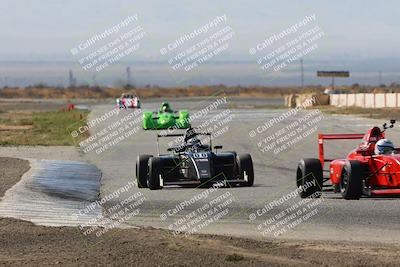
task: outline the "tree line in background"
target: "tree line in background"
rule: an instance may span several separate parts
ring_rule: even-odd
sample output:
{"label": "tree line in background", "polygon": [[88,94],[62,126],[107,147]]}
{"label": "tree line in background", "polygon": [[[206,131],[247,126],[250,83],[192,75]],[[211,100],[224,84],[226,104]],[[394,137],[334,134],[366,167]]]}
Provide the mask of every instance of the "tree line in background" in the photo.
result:
{"label": "tree line in background", "polygon": [[[256,86],[227,86],[223,85],[205,86],[171,87],[163,88],[165,87],[152,86],[138,87],[126,86],[121,88],[80,86],[64,88],[62,87],[48,87],[45,85],[35,85],[37,86],[19,87],[5,87],[0,90],[0,97],[5,98],[20,98],[57,99],[101,99],[114,98],[119,96],[123,93],[130,92],[142,98],[173,97],[189,97],[208,96],[224,94],[229,96],[248,97],[280,98],[287,94],[302,93],[323,93],[327,87],[325,86],[308,86],[304,88],[296,87],[278,87]],[[392,84],[389,86],[383,86],[377,87],[354,84],[350,86],[338,86],[335,90],[345,93],[379,93],[400,92],[400,84]]]}

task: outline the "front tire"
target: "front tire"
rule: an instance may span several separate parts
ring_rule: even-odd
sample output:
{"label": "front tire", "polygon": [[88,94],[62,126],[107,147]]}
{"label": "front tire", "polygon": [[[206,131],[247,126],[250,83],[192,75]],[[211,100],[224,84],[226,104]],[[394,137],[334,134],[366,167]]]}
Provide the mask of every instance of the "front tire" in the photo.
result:
{"label": "front tire", "polygon": [[342,172],[340,183],[340,190],[343,198],[349,200],[357,200],[361,198],[362,192],[363,180],[365,175],[365,171],[364,166],[361,162],[352,160],[348,160],[343,167]]}
{"label": "front tire", "polygon": [[239,170],[240,179],[245,180],[247,177],[247,181],[246,181],[241,185],[246,186],[253,186],[254,182],[254,170],[253,165],[252,158],[250,154],[243,154],[238,156],[238,161],[237,159],[238,165],[238,172]]}
{"label": "front tire", "polygon": [[149,165],[149,173],[147,183],[149,189],[152,190],[157,190],[162,189],[162,186],[160,184],[160,176],[162,172],[162,168],[163,168],[161,159],[158,157],[154,157],[150,158],[148,163]]}
{"label": "front tire", "polygon": [[136,166],[136,176],[138,188],[147,188],[148,173],[149,171],[148,167],[149,159],[153,156],[151,155],[140,155],[137,157]]}
{"label": "front tire", "polygon": [[178,112],[179,116],[176,120],[175,125],[176,126],[180,129],[186,129],[190,127],[189,118],[189,112],[185,110],[182,110]]}
{"label": "front tire", "polygon": [[[319,197],[322,191],[323,181],[323,174],[321,162],[317,159],[310,158],[306,158],[301,160],[298,165],[296,177],[296,181],[297,187],[303,189],[299,192],[300,198],[306,198],[310,196]],[[315,194],[318,192],[320,194]]]}
{"label": "front tire", "polygon": [[151,112],[143,112],[143,129],[146,130],[154,129],[153,117],[153,113]]}

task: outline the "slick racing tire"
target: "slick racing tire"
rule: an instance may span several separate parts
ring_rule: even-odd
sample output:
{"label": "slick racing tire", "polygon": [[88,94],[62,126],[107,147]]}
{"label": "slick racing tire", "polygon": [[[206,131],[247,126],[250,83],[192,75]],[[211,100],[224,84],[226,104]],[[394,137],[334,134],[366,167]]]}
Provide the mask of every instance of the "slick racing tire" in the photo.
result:
{"label": "slick racing tire", "polygon": [[230,153],[234,154],[235,158],[237,157],[237,153],[234,151],[225,151],[222,153]]}
{"label": "slick racing tire", "polygon": [[236,172],[239,172],[238,167],[238,157],[236,152],[234,151],[225,151],[222,153],[232,153],[234,155],[235,161],[235,165],[234,169],[235,167],[234,171]]}
{"label": "slick racing tire", "polygon": [[253,165],[252,158],[250,154],[243,154],[238,156],[238,160],[237,160],[240,179],[244,180],[247,179],[242,185],[245,186],[253,186],[254,182],[254,170]]}
{"label": "slick racing tire", "polygon": [[162,186],[160,184],[160,176],[163,168],[161,159],[158,157],[151,157],[149,160],[148,165],[149,163],[149,173],[147,183],[149,189],[152,190],[157,190],[162,189]]}
{"label": "slick racing tire", "polygon": [[363,165],[361,162],[352,160],[347,160],[343,167],[340,182],[340,191],[344,199],[351,200],[359,200],[362,194],[363,180],[365,174],[365,170]]}
{"label": "slick racing tire", "polygon": [[152,155],[140,155],[137,157],[136,166],[136,174],[137,184],[139,188],[147,188],[148,172],[149,172],[148,167],[148,162]]}
{"label": "slick racing tire", "polygon": [[314,197],[320,197],[322,191],[323,179],[323,174],[321,162],[317,159],[310,158],[306,158],[301,160],[298,165],[296,176],[296,180],[297,188],[302,189],[298,191],[301,198]]}

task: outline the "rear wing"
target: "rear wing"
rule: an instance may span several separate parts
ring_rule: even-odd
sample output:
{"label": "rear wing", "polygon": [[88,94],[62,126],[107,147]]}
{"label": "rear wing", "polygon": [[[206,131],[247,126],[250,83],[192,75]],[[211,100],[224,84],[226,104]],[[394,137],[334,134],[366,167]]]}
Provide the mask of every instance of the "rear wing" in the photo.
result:
{"label": "rear wing", "polygon": [[[157,134],[157,138],[164,137],[178,137],[186,135],[184,133],[180,133],[178,134]],[[207,135],[211,136],[211,133],[205,132],[196,132],[196,135]]]}
{"label": "rear wing", "polygon": [[321,163],[322,166],[324,166],[324,163],[327,162],[334,161],[331,159],[325,159],[324,154],[324,140],[343,140],[362,139],[366,135],[364,134],[318,134],[319,155],[319,159]]}
{"label": "rear wing", "polygon": [[[170,137],[183,137],[186,135],[183,133],[178,133],[174,134],[157,134],[157,151],[158,155],[160,155],[159,138]],[[209,136],[209,142],[211,148],[212,146],[212,134],[208,132],[196,132],[196,136],[197,135]]]}

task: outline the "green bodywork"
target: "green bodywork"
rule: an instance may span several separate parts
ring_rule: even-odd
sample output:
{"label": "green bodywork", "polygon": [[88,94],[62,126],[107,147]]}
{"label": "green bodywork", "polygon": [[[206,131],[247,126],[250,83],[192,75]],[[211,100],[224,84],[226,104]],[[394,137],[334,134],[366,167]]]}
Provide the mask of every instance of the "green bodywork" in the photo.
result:
{"label": "green bodywork", "polygon": [[160,109],[158,112],[143,112],[143,129],[147,130],[152,129],[165,129],[172,128],[185,129],[190,127],[189,119],[189,112],[185,110],[181,110],[177,112],[175,112],[172,110],[167,102],[163,102]]}

